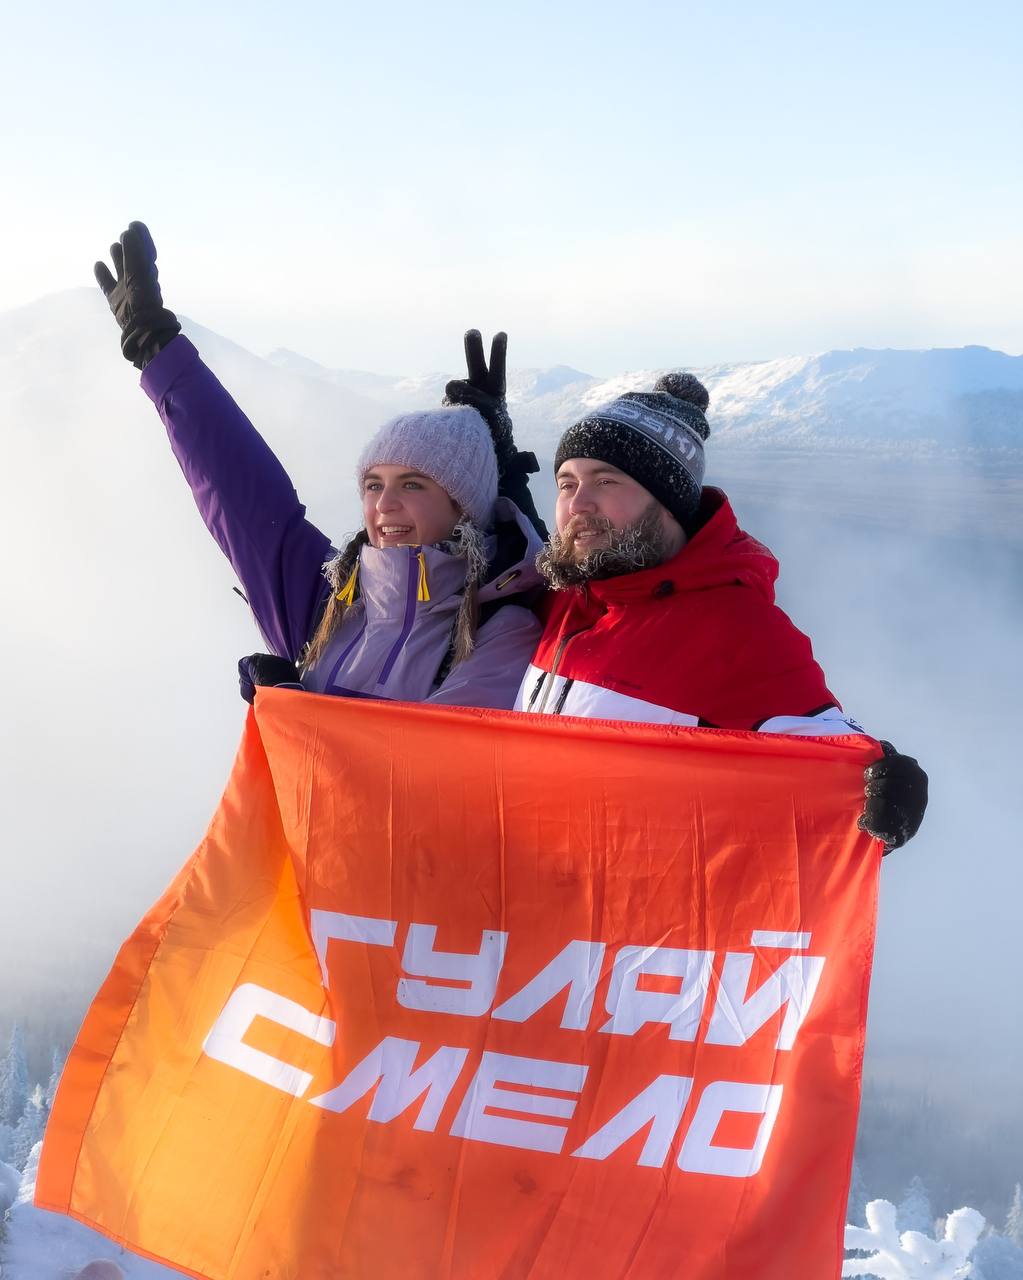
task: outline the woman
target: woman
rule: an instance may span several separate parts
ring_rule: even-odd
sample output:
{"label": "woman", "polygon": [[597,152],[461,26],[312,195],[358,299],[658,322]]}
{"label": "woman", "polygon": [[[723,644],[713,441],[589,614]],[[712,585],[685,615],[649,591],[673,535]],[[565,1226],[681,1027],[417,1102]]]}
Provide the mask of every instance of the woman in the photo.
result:
{"label": "woman", "polygon": [[[297,668],[302,686],[319,693],[510,708],[541,629],[528,606],[528,593],[540,583],[533,563],[542,543],[530,524],[510,500],[498,497],[498,467],[489,427],[477,409],[464,405],[402,415],[382,427],[358,460],[357,473],[365,528],[338,550],[309,520],[281,464],[184,336],[174,315],[163,306],[156,270],[156,251],[147,229],[136,221],[110,249],[117,276],[98,263],[95,274],[122,329],[122,352],[142,371],[142,385],[156,405],[204,521],[235,568],[257,623],[274,655]],[[255,683],[278,683],[292,671],[288,665],[269,680],[257,676]]]}

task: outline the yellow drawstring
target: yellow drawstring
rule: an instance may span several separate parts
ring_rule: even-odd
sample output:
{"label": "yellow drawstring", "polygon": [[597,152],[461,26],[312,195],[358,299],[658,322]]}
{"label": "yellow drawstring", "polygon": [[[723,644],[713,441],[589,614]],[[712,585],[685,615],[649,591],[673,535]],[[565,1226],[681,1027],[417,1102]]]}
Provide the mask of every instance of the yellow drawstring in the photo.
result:
{"label": "yellow drawstring", "polygon": [[359,563],[357,562],[343,588],[337,594],[335,598],[338,602],[349,606],[353,604],[356,590],[358,575]]}
{"label": "yellow drawstring", "polygon": [[417,600],[420,602],[430,602],[430,595],[428,587],[426,563],[424,554],[421,549],[418,555],[419,572]]}
{"label": "yellow drawstring", "polygon": [[[424,554],[421,550],[418,555],[418,583],[417,600],[421,602],[429,602],[431,598],[428,586],[426,562]],[[335,598],[340,603],[347,605],[353,604],[357,585],[359,565],[357,563],[343,588],[337,594]]]}

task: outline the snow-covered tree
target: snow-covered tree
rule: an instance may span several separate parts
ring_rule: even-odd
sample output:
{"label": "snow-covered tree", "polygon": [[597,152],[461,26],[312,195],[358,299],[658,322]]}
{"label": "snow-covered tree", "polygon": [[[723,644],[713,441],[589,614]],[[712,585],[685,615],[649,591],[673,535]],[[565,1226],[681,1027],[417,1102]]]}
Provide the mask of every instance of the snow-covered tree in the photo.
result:
{"label": "snow-covered tree", "polygon": [[0,1122],[0,1163],[10,1163],[13,1140],[14,1128],[4,1123]]}
{"label": "snow-covered tree", "polygon": [[24,1169],[34,1145],[42,1140],[48,1113],[45,1105],[42,1088],[38,1084],[27,1101],[21,1117],[14,1131],[11,1156],[13,1165],[19,1169]]}
{"label": "snow-covered tree", "polygon": [[1005,1236],[994,1234],[980,1240],[972,1254],[973,1270],[971,1280],[1023,1280],[1023,1251]]}
{"label": "snow-covered tree", "polygon": [[859,1163],[854,1157],[851,1181],[846,1213],[846,1221],[853,1224],[859,1225],[865,1222],[865,1209],[868,1198],[866,1186]]}
{"label": "snow-covered tree", "polygon": [[21,1173],[8,1163],[0,1162],[0,1224],[8,1208],[13,1204],[19,1190],[21,1179]]}
{"label": "snow-covered tree", "polygon": [[914,1176],[906,1188],[897,1209],[897,1224],[900,1231],[914,1231],[932,1235],[934,1230],[934,1217],[928,1192],[920,1176]]}
{"label": "snow-covered tree", "polygon": [[44,1094],[45,1105],[48,1113],[52,1107],[63,1068],[65,1057],[54,1046],[51,1056],[51,1073]]}
{"label": "snow-covered tree", "polygon": [[4,1059],[0,1065],[0,1123],[14,1128],[22,1116],[29,1093],[29,1083],[23,1036],[20,1025],[15,1022]]}
{"label": "snow-covered tree", "polygon": [[1015,1186],[1014,1193],[1007,1217],[1004,1235],[1018,1248],[1023,1249],[1023,1189],[1018,1181]]}
{"label": "snow-covered tree", "polygon": [[38,1168],[42,1146],[41,1142],[35,1145],[32,1149],[22,1173],[21,1183],[18,1194],[18,1202],[30,1204],[34,1196],[35,1185],[38,1174]]}
{"label": "snow-covered tree", "polygon": [[968,1280],[973,1270],[970,1258],[985,1224],[984,1217],[972,1208],[960,1208],[948,1216],[943,1239],[937,1240],[921,1232],[911,1230],[898,1234],[896,1207],[884,1199],[868,1202],[865,1212],[867,1227],[846,1226],[845,1245],[848,1250],[871,1251],[868,1257],[845,1260],[843,1264],[842,1277],[869,1277],[875,1280]]}

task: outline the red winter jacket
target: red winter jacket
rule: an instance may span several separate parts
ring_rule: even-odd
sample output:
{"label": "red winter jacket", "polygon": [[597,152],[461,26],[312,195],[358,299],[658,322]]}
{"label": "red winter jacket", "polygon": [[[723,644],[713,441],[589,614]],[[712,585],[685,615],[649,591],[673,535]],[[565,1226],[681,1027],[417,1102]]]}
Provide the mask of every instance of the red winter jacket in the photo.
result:
{"label": "red winter jacket", "polygon": [[701,528],[671,560],[656,567],[553,593],[541,641],[521,686],[517,710],[636,721],[817,734],[863,732],[844,716],[812,654],[811,643],[773,601],[779,564],[769,550],[741,530],[724,493],[704,489]]}

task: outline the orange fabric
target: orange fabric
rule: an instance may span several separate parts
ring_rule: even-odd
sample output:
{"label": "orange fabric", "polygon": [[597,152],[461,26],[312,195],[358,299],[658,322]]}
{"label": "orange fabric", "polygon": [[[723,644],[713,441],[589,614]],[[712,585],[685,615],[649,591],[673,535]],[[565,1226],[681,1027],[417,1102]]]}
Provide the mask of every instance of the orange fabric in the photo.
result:
{"label": "orange fabric", "polygon": [[807,739],[343,700],[261,689],[222,803],[200,848],[126,944],[87,1017],[64,1074],[43,1147],[36,1204],[78,1217],[138,1251],[208,1280],[658,1278],[772,1280],[837,1277],[858,1100],[880,847],[856,828],[864,767],[878,752],[869,738]]}

